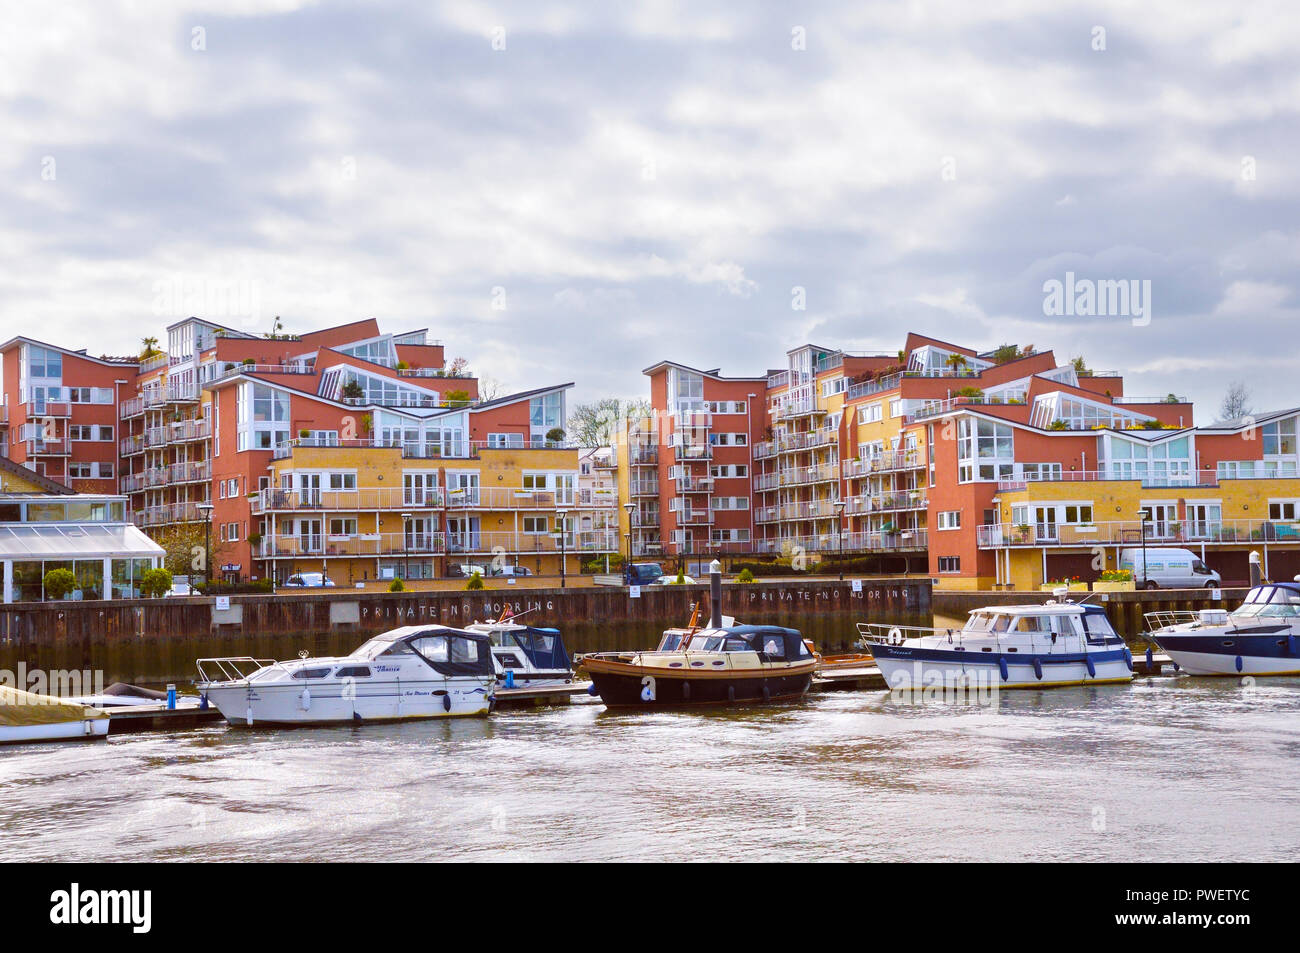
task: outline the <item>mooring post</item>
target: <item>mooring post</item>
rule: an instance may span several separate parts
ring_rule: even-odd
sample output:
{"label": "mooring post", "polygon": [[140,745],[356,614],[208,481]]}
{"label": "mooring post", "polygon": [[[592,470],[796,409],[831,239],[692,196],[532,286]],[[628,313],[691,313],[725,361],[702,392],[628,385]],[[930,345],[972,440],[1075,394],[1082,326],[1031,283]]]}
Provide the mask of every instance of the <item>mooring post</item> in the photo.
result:
{"label": "mooring post", "polygon": [[722,612],[721,608],[722,586],[721,563],[715,558],[709,565],[710,581],[711,623],[712,628],[719,628],[722,624]]}
{"label": "mooring post", "polygon": [[1262,576],[1261,569],[1261,558],[1258,551],[1251,551],[1249,554],[1249,564],[1250,584],[1252,588],[1260,586]]}

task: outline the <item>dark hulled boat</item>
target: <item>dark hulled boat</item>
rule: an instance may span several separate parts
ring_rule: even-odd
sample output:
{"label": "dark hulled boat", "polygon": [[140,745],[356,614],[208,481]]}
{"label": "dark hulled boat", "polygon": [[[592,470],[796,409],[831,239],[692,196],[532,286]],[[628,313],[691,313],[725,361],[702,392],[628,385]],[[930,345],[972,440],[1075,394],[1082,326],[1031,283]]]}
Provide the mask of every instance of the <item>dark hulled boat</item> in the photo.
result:
{"label": "dark hulled boat", "polygon": [[582,664],[606,706],[650,708],[681,705],[773,702],[799,698],[807,692],[817,663],[798,630],[774,626],[741,626],[667,630],[657,650],[644,652],[600,653],[584,656]]}

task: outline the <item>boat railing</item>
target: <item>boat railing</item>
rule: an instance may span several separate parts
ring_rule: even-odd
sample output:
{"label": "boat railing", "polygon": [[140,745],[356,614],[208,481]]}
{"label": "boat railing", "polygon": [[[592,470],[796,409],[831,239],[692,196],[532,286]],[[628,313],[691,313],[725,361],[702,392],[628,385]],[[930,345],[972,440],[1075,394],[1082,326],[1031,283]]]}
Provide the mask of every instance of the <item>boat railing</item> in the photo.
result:
{"label": "boat railing", "polygon": [[1196,622],[1200,620],[1199,612],[1192,610],[1161,610],[1143,613],[1148,632],[1155,632],[1161,629],[1171,626]]}
{"label": "boat railing", "polygon": [[[196,664],[203,682],[230,681],[245,681],[258,670],[270,666],[279,665],[278,661],[273,659],[260,659],[247,656],[241,657],[206,658],[197,660]],[[216,673],[220,673],[220,677],[212,677],[205,668],[205,663]]]}
{"label": "boat railing", "polygon": [[941,628],[899,625],[886,623],[872,623],[858,622],[857,627],[862,643],[872,643],[899,644],[909,638],[938,635],[948,637],[951,641],[955,638],[959,641],[963,632],[962,628],[948,627]]}

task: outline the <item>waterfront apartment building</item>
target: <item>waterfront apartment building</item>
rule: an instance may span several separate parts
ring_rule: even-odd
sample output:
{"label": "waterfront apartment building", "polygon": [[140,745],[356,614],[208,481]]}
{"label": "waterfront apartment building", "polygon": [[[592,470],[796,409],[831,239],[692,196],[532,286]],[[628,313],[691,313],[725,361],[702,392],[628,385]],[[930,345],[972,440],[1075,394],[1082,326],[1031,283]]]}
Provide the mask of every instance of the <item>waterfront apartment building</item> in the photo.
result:
{"label": "waterfront apartment building", "polygon": [[[1069,577],[1092,579],[1117,565],[1121,550],[1142,544],[1192,548],[1228,580],[1248,579],[1248,553],[1258,549],[1272,577],[1289,578],[1300,570],[1300,486],[1295,435],[1298,409],[1195,428],[1191,404],[1177,396],[1131,397],[1116,373],[1092,373],[1081,360],[1059,363],[1051,351],[1005,346],[989,353],[911,333],[896,354],[856,354],[809,344],[790,350],[783,366],[756,378],[732,378],[664,361],[647,368],[654,418],[629,426],[625,480],[634,508],[629,528],[634,554],[701,558],[713,553],[865,558],[881,572],[926,572],[948,587],[1032,586]],[[681,457],[709,458],[709,485],[692,482]]]}
{"label": "waterfront apartment building", "polygon": [[[137,359],[88,358],[82,353],[19,337],[0,348],[9,455],[64,474],[92,473],[104,482],[92,489],[125,493],[134,523],[156,536],[206,531],[216,563],[212,573],[230,579],[285,578],[300,571],[324,571],[338,584],[447,575],[456,566],[526,568],[535,573],[558,573],[561,550],[571,571],[581,558],[617,550],[616,498],[592,484],[580,492],[578,451],[563,439],[566,383],[481,401],[477,379],[445,360],[444,348],[422,330],[384,334],[373,318],[306,334],[257,335],[193,317],[168,327],[165,347],[149,348]],[[41,443],[29,431],[40,422]]]}

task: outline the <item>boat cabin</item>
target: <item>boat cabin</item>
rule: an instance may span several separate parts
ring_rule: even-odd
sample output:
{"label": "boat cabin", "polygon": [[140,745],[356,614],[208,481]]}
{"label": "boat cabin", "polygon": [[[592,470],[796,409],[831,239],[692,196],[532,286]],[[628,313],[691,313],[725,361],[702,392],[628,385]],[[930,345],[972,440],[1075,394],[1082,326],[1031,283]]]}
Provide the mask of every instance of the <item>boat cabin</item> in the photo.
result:
{"label": "boat cabin", "polygon": [[729,628],[690,630],[668,630],[661,641],[659,651],[727,653],[732,652],[756,652],[766,661],[795,661],[813,658],[799,630],[775,626],[734,626]]}
{"label": "boat cabin", "polygon": [[559,630],[554,628],[544,628],[506,622],[502,623],[476,623],[470,628],[474,631],[485,633],[490,637],[494,653],[503,668],[525,669],[529,667],[539,670],[570,670],[571,662]]}
{"label": "boat cabin", "polygon": [[1264,617],[1293,619],[1300,615],[1300,584],[1290,583],[1260,585],[1249,590],[1242,604],[1229,614],[1235,619]]}
{"label": "boat cabin", "polygon": [[1089,642],[1102,643],[1114,640],[1122,641],[1110,624],[1103,608],[1098,605],[1058,604],[988,607],[972,611],[962,631],[964,635],[987,635],[991,636],[1014,635],[1073,636],[1086,637]]}
{"label": "boat cabin", "polygon": [[[354,664],[345,667],[357,668],[355,661],[402,661],[416,656],[445,676],[472,675],[492,675],[494,671],[488,635],[438,625],[433,626],[408,626],[392,630],[373,637],[352,653],[346,661]],[[343,673],[341,668],[336,677],[347,675],[359,677],[356,671]]]}

